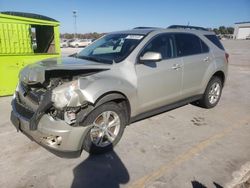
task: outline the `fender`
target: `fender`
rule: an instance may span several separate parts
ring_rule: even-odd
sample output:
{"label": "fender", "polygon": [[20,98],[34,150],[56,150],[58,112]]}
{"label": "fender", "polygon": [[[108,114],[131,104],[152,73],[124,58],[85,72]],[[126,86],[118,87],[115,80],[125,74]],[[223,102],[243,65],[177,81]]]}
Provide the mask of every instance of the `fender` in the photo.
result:
{"label": "fender", "polygon": [[217,73],[218,72],[222,72],[224,75],[225,80],[223,81],[225,82],[227,75],[227,67],[228,67],[226,62],[221,59],[217,58],[212,62],[211,63],[207,69],[207,70],[203,78],[202,85],[200,93],[202,94],[204,93],[208,83],[213,75]]}
{"label": "fender", "polygon": [[98,106],[99,106],[107,102],[112,101],[119,99],[129,100],[127,98],[127,97],[122,94],[115,91],[111,91],[113,92],[106,93],[99,97],[96,101],[94,105],[95,107]]}
{"label": "fender", "polygon": [[118,99],[119,99],[123,98],[128,100],[130,106],[131,114],[132,116],[136,111],[136,107],[138,102],[137,97],[137,91],[135,87],[130,83],[128,81],[119,79],[115,77],[106,76],[101,78],[96,77],[82,78],[79,81],[80,88],[81,92],[86,100],[87,101],[92,104],[96,106],[96,105],[100,105],[108,101]]}

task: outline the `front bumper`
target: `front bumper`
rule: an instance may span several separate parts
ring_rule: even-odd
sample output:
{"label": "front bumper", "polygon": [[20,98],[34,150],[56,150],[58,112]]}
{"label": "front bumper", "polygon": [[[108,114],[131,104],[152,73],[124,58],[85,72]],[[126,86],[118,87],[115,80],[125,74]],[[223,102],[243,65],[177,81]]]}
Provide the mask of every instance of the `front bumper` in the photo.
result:
{"label": "front bumper", "polygon": [[11,120],[15,127],[25,133],[29,137],[43,146],[47,148],[59,151],[66,152],[73,152],[82,150],[82,145],[86,127],[74,127],[69,125],[62,120],[54,119],[50,116],[46,114],[42,115],[42,116],[37,123],[37,130],[30,130],[30,121],[27,117],[23,117],[21,113],[16,108],[15,103],[12,102],[12,106],[13,110],[11,114]]}

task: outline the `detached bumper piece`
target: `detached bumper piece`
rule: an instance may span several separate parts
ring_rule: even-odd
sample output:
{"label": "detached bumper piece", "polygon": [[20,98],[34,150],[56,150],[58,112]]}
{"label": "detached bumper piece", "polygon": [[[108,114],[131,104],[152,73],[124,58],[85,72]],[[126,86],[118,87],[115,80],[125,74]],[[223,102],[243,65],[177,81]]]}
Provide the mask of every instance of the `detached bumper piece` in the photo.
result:
{"label": "detached bumper piece", "polygon": [[43,96],[41,101],[40,102],[39,106],[37,110],[34,114],[30,121],[30,130],[36,130],[37,128],[38,121],[39,121],[41,117],[45,114],[45,112],[51,108],[52,104],[51,99],[52,93],[53,92],[49,91],[47,92],[46,92],[44,96]]}
{"label": "detached bumper piece", "polygon": [[14,111],[18,112],[20,116],[23,116],[21,117],[28,121],[34,116],[34,112],[29,108],[23,104],[22,104],[18,98],[17,94],[16,93],[16,98],[12,100],[12,107]]}
{"label": "detached bumper piece", "polygon": [[16,127],[17,131],[21,130],[20,129],[20,121],[16,115],[15,115],[13,111],[11,113],[11,118],[10,119],[13,125]]}
{"label": "detached bumper piece", "polygon": [[21,117],[22,118],[29,122],[30,131],[31,130],[35,130],[37,129],[37,125],[40,119],[45,113],[52,106],[51,97],[52,93],[53,92],[49,91],[43,95],[42,100],[41,100],[37,109],[35,112],[29,107],[21,102],[19,98],[19,93],[16,93],[16,97],[12,102],[12,107],[14,111],[18,112]]}

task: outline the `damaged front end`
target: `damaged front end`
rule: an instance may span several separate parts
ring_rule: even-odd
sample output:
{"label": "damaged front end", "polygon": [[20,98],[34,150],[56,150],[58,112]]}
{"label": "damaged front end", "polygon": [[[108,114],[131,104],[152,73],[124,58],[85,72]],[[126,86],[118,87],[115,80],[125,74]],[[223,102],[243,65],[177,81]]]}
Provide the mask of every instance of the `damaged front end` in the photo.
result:
{"label": "damaged front end", "polygon": [[20,75],[20,81],[15,92],[12,102],[12,106],[13,110],[11,116],[12,123],[20,130],[24,132],[35,140],[43,145],[59,150],[68,151],[75,151],[81,149],[80,143],[85,129],[85,127],[81,125],[84,119],[93,108],[91,104],[85,98],[79,86],[79,78],[86,77],[104,70],[106,69],[58,70],[44,70],[30,67],[23,70]]}
{"label": "damaged front end", "polygon": [[52,98],[51,101],[53,102],[53,106],[50,110],[49,112],[52,117],[57,118],[63,120],[68,124],[75,127],[78,126],[83,126],[82,122],[83,122],[86,117],[91,111],[93,109],[93,105],[89,102],[87,100],[84,96],[80,88],[79,87],[79,80],[75,80],[68,83],[62,85],[53,90],[52,94]]}

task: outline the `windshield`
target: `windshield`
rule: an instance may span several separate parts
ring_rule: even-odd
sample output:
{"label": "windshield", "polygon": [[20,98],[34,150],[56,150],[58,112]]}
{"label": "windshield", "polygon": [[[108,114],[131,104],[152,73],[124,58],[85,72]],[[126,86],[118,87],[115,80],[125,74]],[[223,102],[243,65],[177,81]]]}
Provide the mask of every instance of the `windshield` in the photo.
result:
{"label": "windshield", "polygon": [[135,48],[141,41],[143,39],[144,35],[122,34],[109,34],[99,39],[81,51],[77,56],[79,58],[86,59],[102,63],[106,63],[111,64],[114,62],[119,62],[126,58]]}

